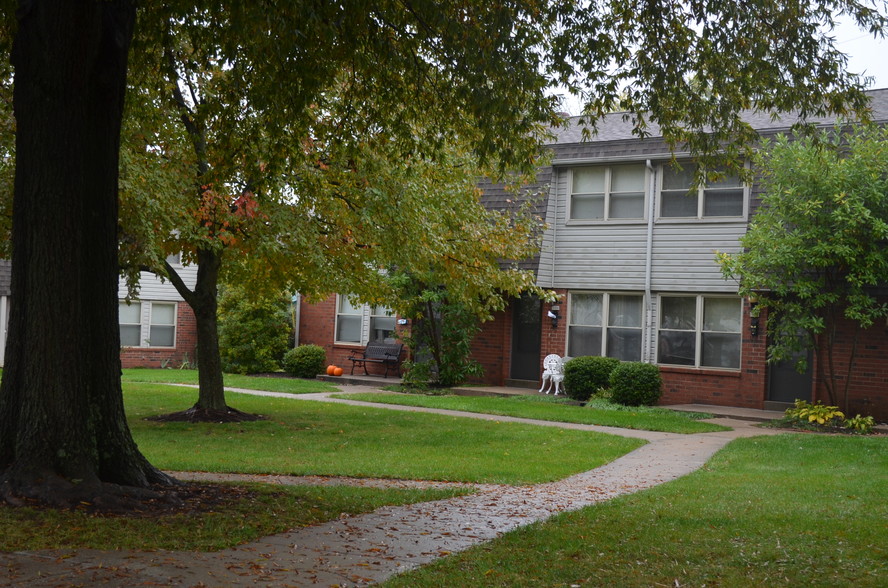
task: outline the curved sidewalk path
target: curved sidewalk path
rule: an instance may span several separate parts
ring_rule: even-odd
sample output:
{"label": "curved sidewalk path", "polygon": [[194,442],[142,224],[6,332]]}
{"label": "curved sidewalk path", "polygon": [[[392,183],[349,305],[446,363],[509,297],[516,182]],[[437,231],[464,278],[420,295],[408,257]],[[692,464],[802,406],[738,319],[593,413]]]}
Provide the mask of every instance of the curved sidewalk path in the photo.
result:
{"label": "curved sidewalk path", "polygon": [[[686,435],[540,421],[472,413],[375,404],[329,398],[329,394],[293,395],[229,389],[233,392],[289,397],[295,400],[338,402],[400,410],[433,412],[488,420],[511,421],[608,433],[647,440],[647,444],[604,466],[554,482],[530,486],[479,485],[474,495],[432,502],[384,508],[368,513],[264,538],[235,548],[213,553],[70,550],[51,550],[0,554],[0,586],[123,586],[146,585],[175,586],[360,586],[382,581],[393,575],[494,538],[503,533],[564,511],[572,510],[673,480],[698,469],[717,451],[736,438],[777,433],[770,430],[753,427],[751,422],[724,418],[711,421],[732,427],[731,431]],[[366,387],[348,386],[348,392],[371,391]],[[293,482],[285,477],[274,477],[277,483]]]}

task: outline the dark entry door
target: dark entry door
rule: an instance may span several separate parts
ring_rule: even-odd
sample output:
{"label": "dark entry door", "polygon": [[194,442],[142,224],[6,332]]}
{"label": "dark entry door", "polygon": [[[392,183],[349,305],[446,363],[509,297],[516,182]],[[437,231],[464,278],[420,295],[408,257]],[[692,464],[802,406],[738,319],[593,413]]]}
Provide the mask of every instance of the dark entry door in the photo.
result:
{"label": "dark entry door", "polygon": [[542,308],[540,299],[533,296],[523,296],[513,302],[512,313],[512,342],[510,375],[513,380],[538,380],[540,374],[541,328],[541,314]]}
{"label": "dark entry door", "polygon": [[769,366],[769,377],[768,400],[776,402],[784,402],[791,403],[798,399],[810,401],[813,380],[812,361],[812,353],[807,351],[807,370],[801,374],[796,368],[796,360],[782,361]]}

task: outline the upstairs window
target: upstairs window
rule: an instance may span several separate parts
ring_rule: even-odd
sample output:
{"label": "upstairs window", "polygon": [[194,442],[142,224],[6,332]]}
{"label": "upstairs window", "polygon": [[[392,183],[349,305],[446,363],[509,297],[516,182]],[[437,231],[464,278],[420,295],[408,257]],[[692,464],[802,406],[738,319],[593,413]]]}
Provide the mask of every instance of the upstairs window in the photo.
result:
{"label": "upstairs window", "polygon": [[575,220],[598,220],[643,219],[646,181],[646,168],[644,164],[630,165],[583,167],[573,169],[571,175],[570,219]]}
{"label": "upstairs window", "polygon": [[693,164],[685,164],[682,171],[666,164],[662,168],[662,183],[660,195],[660,218],[701,218],[724,217],[742,217],[744,213],[745,190],[739,178],[735,176],[727,176],[716,182],[709,182],[692,190],[693,177],[696,169]]}

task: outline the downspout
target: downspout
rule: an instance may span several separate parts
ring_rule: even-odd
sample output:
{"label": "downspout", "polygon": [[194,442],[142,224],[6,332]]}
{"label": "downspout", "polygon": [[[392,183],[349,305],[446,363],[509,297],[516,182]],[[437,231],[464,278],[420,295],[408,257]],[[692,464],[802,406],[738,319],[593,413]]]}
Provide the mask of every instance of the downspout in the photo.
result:
{"label": "downspout", "polygon": [[554,167],[552,175],[555,180],[553,188],[554,204],[554,220],[552,226],[552,241],[551,260],[550,289],[555,289],[555,283],[556,259],[557,237],[558,215],[558,192],[559,178],[555,173],[555,169]]}
{"label": "downspout", "polygon": [[655,206],[654,198],[656,191],[656,173],[649,158],[645,163],[650,174],[650,180],[648,198],[648,211],[646,245],[645,278],[644,294],[646,303],[646,316],[644,328],[642,362],[651,363],[652,356],[651,352],[653,321],[653,304],[651,288],[652,274],[652,249]]}
{"label": "downspout", "polygon": [[5,359],[5,353],[8,322],[8,297],[3,295],[0,299],[0,367],[3,367]]}

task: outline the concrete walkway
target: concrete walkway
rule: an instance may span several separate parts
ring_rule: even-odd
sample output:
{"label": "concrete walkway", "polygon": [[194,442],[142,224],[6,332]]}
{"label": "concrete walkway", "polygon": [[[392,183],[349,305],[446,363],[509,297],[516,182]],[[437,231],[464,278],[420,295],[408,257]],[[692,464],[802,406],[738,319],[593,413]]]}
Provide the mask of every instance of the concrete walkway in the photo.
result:
{"label": "concrete walkway", "polygon": [[[375,583],[443,556],[492,539],[515,528],[558,514],[676,479],[701,467],[716,452],[737,437],[772,434],[777,431],[755,428],[750,421],[722,417],[712,421],[732,427],[731,431],[690,435],[651,432],[595,426],[558,423],[461,412],[431,410],[445,414],[595,431],[644,439],[648,444],[602,467],[555,482],[524,487],[481,485],[474,495],[427,503],[383,508],[373,512],[272,536],[232,549],[214,553],[59,550],[0,554],[0,586],[122,586],[145,585],[178,586],[360,586]],[[321,401],[368,405],[353,401],[329,398],[329,394],[291,395],[231,389],[242,393],[290,397],[297,401]],[[394,410],[429,411],[421,408],[373,404]],[[366,392],[374,389],[361,386],[347,386],[347,392]],[[283,477],[276,477],[276,483],[288,483]]]}

